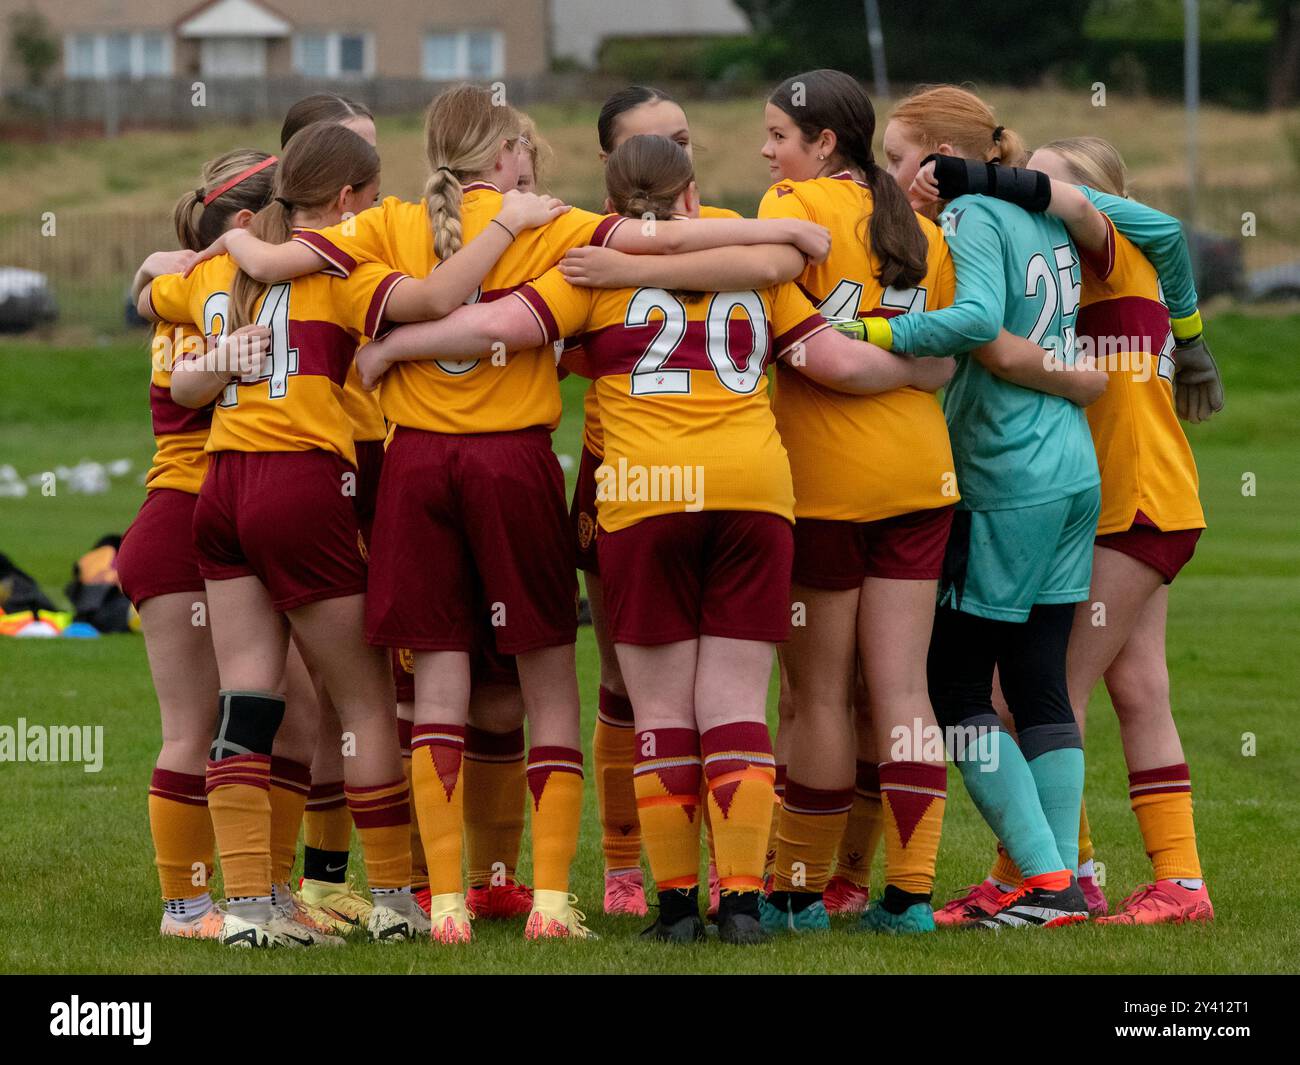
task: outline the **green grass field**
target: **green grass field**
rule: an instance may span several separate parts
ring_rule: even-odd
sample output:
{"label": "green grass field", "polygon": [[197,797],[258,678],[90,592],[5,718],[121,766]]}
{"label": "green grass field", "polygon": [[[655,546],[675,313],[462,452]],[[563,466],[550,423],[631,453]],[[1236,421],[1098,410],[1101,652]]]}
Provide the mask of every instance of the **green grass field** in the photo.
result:
{"label": "green grass field", "polygon": [[[600,942],[524,944],[520,924],[478,924],[473,947],[446,951],[418,945],[250,955],[207,944],[164,942],[156,935],[159,910],[144,796],[161,734],[141,638],[121,635],[88,642],[0,640],[0,723],[104,725],[103,772],[87,775],[79,764],[0,764],[1,970],[8,972],[152,973],[429,972],[532,973],[833,973],[1295,972],[1300,949],[1291,884],[1300,856],[1294,833],[1300,810],[1294,790],[1300,763],[1294,729],[1300,615],[1295,430],[1300,411],[1293,366],[1300,315],[1230,315],[1215,318],[1210,333],[1228,385],[1228,407],[1212,424],[1192,429],[1210,527],[1190,567],[1173,588],[1169,635],[1174,702],[1193,775],[1201,853],[1219,918],[1213,926],[1145,929],[1087,927],[992,937],[944,931],[920,940],[880,941],[841,928],[817,939],[783,940],[741,952],[712,942],[681,950],[638,942],[639,920],[601,916],[599,831],[591,788],[573,882]],[[76,557],[104,532],[122,531],[135,513],[150,452],[144,339],[137,345],[66,351],[11,342],[0,347],[0,466],[11,463],[24,476],[82,460],[131,459],[135,469],[101,496],[31,493],[24,499],[0,499],[0,547],[56,594]],[[1129,804],[1116,726],[1104,694],[1097,695],[1089,730],[1087,799],[1111,901],[1147,879],[1149,870]],[[936,892],[941,899],[983,875],[993,842],[953,772]],[[596,661],[590,630],[582,630],[578,648],[587,735],[595,713]],[[571,380],[556,450],[577,457],[580,391]]]}

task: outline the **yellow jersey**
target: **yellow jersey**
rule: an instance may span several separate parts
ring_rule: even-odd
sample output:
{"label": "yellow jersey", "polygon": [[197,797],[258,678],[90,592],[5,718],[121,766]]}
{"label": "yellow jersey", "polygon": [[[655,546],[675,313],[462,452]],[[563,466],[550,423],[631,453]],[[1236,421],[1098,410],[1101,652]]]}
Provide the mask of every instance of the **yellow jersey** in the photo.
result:
{"label": "yellow jersey", "polygon": [[[457,434],[516,430],[541,425],[553,431],[562,413],[554,350],[549,345],[494,361],[490,352],[473,359],[435,359],[398,363],[385,374],[378,393],[383,413],[389,423],[428,431]],[[414,277],[424,277],[437,266],[426,204],[390,198],[334,227],[296,234],[295,239],[313,248],[344,276],[362,263],[382,263]],[[496,263],[470,302],[489,302],[501,298],[555,266],[569,249],[591,243],[604,244],[623,220],[574,209],[543,226],[521,232]],[[503,193],[485,181],[464,185],[461,218],[465,243],[477,236],[499,212]]]}
{"label": "yellow jersey", "polygon": [[[791,367],[778,365],[773,405],[779,431],[789,453],[795,488],[797,517],[862,522],[953,504],[959,499],[947,426],[936,396],[910,387],[870,396],[851,396],[820,385]],[[760,202],[759,217],[805,219],[829,228],[833,240],[826,261],[806,268],[798,284],[825,317],[839,320],[934,310],[951,304],[955,294],[955,272],[939,227],[917,215],[928,244],[926,276],[914,289],[883,288],[878,280],[879,261],[864,241],[864,222],[873,207],[869,188],[845,173],[806,181],[781,181],[771,187]]]}
{"label": "yellow jersey", "polygon": [[1103,256],[1082,256],[1082,291],[1076,331],[1085,348],[1090,344],[1101,365],[1110,371],[1107,391],[1086,410],[1100,469],[1102,505],[1098,536],[1128,530],[1139,510],[1164,532],[1206,527],[1198,492],[1198,475],[1191,448],[1176,415],[1173,399],[1174,340],[1156,271],[1134,244],[1116,231],[1108,218],[1110,244]]}
{"label": "yellow jersey", "polygon": [[172,370],[178,357],[204,352],[206,344],[204,335],[190,324],[159,322],[155,327],[151,349],[152,369],[149,395],[152,426],[156,449],[145,483],[146,491],[165,487],[197,495],[207,470],[208,460],[205,449],[213,416],[212,405],[198,410],[184,407],[172,400],[170,389]]}
{"label": "yellow jersey", "polygon": [[794,496],[788,461],[772,414],[766,370],[774,359],[829,325],[792,283],[758,291],[682,295],[652,288],[601,290],[573,286],[555,269],[517,292],[534,314],[549,342],[577,335],[593,373],[604,433],[604,461],[597,473],[598,523],[609,533],[656,515],[704,510],[768,511],[793,521]]}
{"label": "yellow jersey", "polygon": [[[255,320],[272,331],[272,351],[257,379],[232,381],[216,404],[207,451],[272,451],[330,450],[355,465],[354,426],[343,405],[343,390],[359,343],[379,328],[389,294],[404,275],[377,264],[364,264],[343,278],[322,272],[271,285],[259,303]],[[202,262],[187,279],[173,274],[153,280],[149,297],[155,314],[165,321],[196,324],[207,335],[221,335],[226,329],[230,289],[238,267],[227,255]]]}

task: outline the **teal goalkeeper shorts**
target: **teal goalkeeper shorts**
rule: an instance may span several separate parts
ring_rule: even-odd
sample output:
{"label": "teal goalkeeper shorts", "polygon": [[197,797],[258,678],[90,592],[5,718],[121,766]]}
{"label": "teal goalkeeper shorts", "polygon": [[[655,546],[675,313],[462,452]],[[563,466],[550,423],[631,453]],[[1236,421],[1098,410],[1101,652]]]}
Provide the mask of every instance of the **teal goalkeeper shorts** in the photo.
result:
{"label": "teal goalkeeper shorts", "polygon": [[1087,599],[1090,585],[1094,542],[1100,511],[1100,490],[1095,487],[1062,499],[1029,507],[983,511],[957,509],[949,539],[940,584],[939,603],[979,617],[1015,622],[1026,622],[1033,605],[1073,603]]}

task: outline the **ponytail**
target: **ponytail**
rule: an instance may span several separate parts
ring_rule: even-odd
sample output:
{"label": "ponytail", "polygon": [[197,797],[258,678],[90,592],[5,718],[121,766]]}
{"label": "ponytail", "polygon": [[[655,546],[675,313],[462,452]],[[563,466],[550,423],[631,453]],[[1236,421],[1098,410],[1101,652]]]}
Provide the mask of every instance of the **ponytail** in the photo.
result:
{"label": "ponytail", "polygon": [[993,109],[974,93],[953,84],[920,88],[896,107],[890,118],[911,129],[914,138],[926,152],[936,151],[943,144],[949,144],[957,156],[1011,166],[1024,166],[1029,156],[1025,143],[1018,133],[998,123]]}
{"label": "ponytail", "polygon": [[872,207],[865,242],[880,264],[877,277],[882,287],[915,288],[928,273],[928,242],[906,197],[894,179],[873,161],[865,170],[866,181],[872,195]]}
{"label": "ponytail", "polygon": [[435,255],[441,261],[451,256],[463,246],[463,228],[461,216],[463,189],[458,177],[448,167],[440,167],[431,173],[425,184],[424,197],[429,218]]}

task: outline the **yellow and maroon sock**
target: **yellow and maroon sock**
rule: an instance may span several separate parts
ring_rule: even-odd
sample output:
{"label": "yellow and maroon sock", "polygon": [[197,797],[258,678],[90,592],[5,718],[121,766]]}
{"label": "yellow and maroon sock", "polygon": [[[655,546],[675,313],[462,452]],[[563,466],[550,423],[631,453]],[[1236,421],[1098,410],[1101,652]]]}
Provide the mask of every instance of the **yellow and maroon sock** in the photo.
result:
{"label": "yellow and maroon sock", "polygon": [[756,892],[762,889],[764,867],[773,806],[775,769],[770,734],[764,722],[736,722],[711,728],[700,736],[704,773],[708,783],[709,811],[713,827],[720,888],[724,893]]}
{"label": "yellow and maroon sock", "polygon": [[1091,831],[1086,809],[1086,802],[1081,802],[1080,815],[1079,842],[1079,853],[1078,862],[1081,869],[1086,862],[1094,859],[1095,851],[1091,836]]}
{"label": "yellow and maroon sock", "polygon": [[409,800],[409,834],[412,868],[412,891],[419,891],[428,887],[428,876],[423,847],[419,831],[419,820],[415,809],[414,792],[412,785],[412,757],[411,752],[412,722],[398,717],[397,724],[400,750],[404,777],[407,783]]}
{"label": "yellow and maroon sock", "polygon": [[346,882],[352,826],[352,819],[347,807],[343,780],[311,783],[307,797],[303,818],[304,862],[304,878],[336,883]]}
{"label": "yellow and maroon sock", "polygon": [[841,840],[853,800],[853,788],[825,789],[806,786],[788,776],[782,803],[775,867],[774,891],[819,894],[825,890],[837,846]]}
{"label": "yellow and maroon sock", "polygon": [[641,834],[638,819],[638,796],[633,781],[633,767],[637,760],[636,735],[632,705],[627,696],[619,696],[602,685],[599,690],[599,706],[592,746],[605,869],[607,874],[640,869]]}
{"label": "yellow and maroon sock", "polygon": [[272,880],[274,884],[284,884],[289,880],[296,857],[298,839],[311,786],[309,766],[293,760],[272,755],[270,774]]}
{"label": "yellow and maroon sock", "polygon": [[435,896],[454,893],[463,894],[465,889],[462,868],[462,845],[464,825],[463,803],[464,791],[461,776],[465,727],[460,725],[415,724],[412,733],[412,779],[415,805],[426,863],[430,893]]}
{"label": "yellow and maroon sock", "polygon": [[205,777],[205,790],[220,858],[226,895],[229,900],[268,899],[271,894],[271,813],[270,790],[271,748],[284,713],[285,701],[281,695],[254,692],[220,691],[217,729],[209,753]]}
{"label": "yellow and maroon sock", "polygon": [[835,873],[864,891],[869,889],[874,856],[884,830],[884,817],[881,798],[878,766],[873,762],[856,761],[853,801],[837,851]]}
{"label": "yellow and maroon sock", "polygon": [[689,890],[699,885],[699,836],[702,813],[701,784],[703,778],[699,734],[691,728],[660,728],[641,731],[635,735],[636,765],[633,773],[638,816],[653,877],[659,890]]}
{"label": "yellow and maroon sock", "polygon": [[1022,873],[1001,842],[998,842],[995,861],[987,877],[1002,886],[1019,887],[1023,882],[1024,878]]}
{"label": "yellow and maroon sock", "polygon": [[155,768],[152,775],[148,800],[150,826],[155,848],[155,860],[163,898],[169,900],[192,898],[207,894],[215,839],[205,793],[205,775],[189,774]]}
{"label": "yellow and maroon sock", "polygon": [[524,826],[527,785],[525,766],[526,743],[523,727],[499,735],[467,725],[464,757],[466,853],[469,885],[503,885],[514,880]]}
{"label": "yellow and maroon sock", "polygon": [[533,874],[535,890],[568,892],[571,865],[577,850],[582,808],[583,772],[581,750],[560,746],[533,746],[529,752],[527,762],[527,784],[533,802],[532,825]]}
{"label": "yellow and maroon sock", "polygon": [[774,767],[774,799],[770,822],[764,868],[764,876],[774,876],[780,824],[781,810],[787,779],[787,765],[777,763]]}
{"label": "yellow and maroon sock", "polygon": [[1152,862],[1155,879],[1200,879],[1202,875],[1196,841],[1189,767],[1184,763],[1129,773],[1130,803],[1139,823],[1146,851]]}
{"label": "yellow and maroon sock", "polygon": [[406,888],[411,884],[410,836],[409,827],[410,812],[408,787],[404,776],[384,784],[345,789],[348,806],[362,846],[369,888],[373,891]]}
{"label": "yellow and maroon sock", "polygon": [[946,800],[946,763],[927,763],[911,761],[885,762],[878,767],[884,817],[884,835],[886,850],[886,888],[883,903],[889,910],[892,898],[895,912],[919,902],[929,902],[932,893],[936,861]]}

